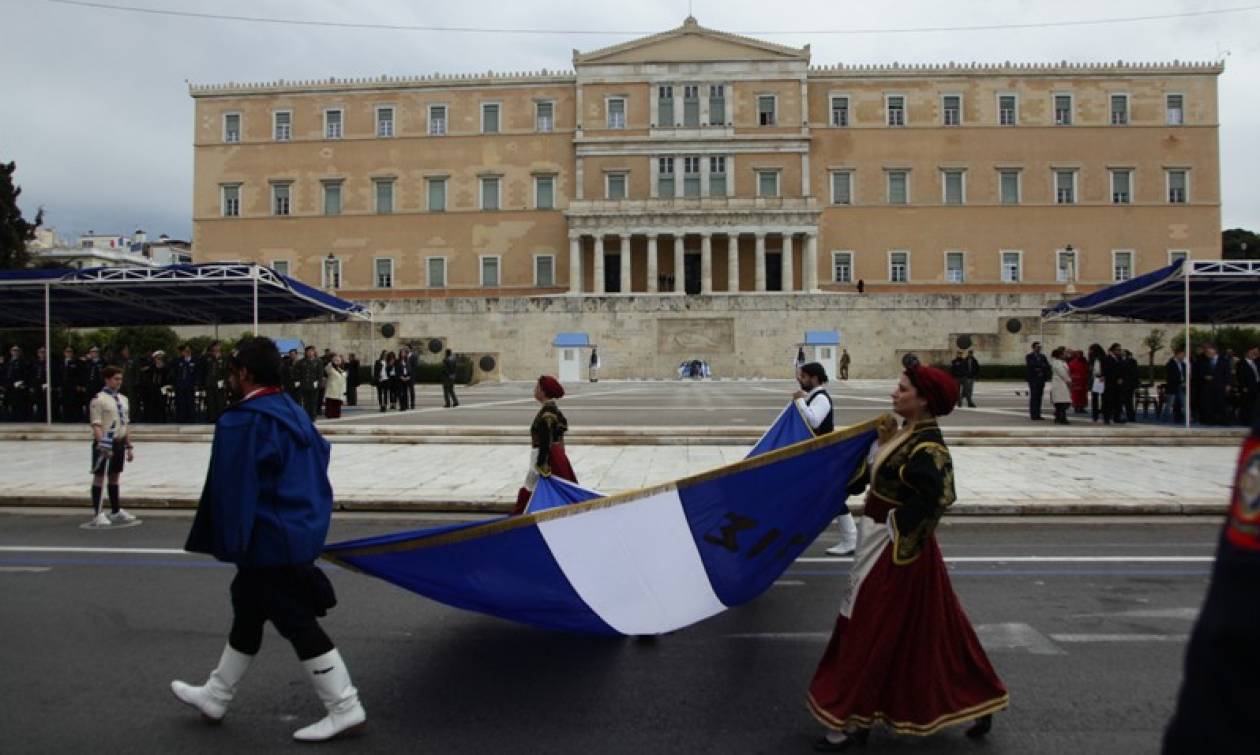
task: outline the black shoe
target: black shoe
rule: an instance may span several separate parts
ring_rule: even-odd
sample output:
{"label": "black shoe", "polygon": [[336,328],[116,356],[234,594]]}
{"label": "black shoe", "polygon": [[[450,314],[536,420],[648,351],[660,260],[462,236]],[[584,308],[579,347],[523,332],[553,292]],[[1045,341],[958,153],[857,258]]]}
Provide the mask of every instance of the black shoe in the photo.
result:
{"label": "black shoe", "polygon": [[969,403],[968,406],[970,408],[976,408],[976,405],[973,403]]}
{"label": "black shoe", "polygon": [[859,729],[852,732],[845,732],[845,739],[837,743],[829,741],[825,735],[818,738],[813,744],[813,750],[821,752],[841,752],[856,747],[864,747],[869,737],[870,729]]}
{"label": "black shoe", "polygon": [[1031,417],[1030,419],[1034,421],[1045,421],[1045,418],[1040,416],[1035,416],[1037,417]]}
{"label": "black shoe", "polygon": [[966,730],[965,734],[968,738],[975,739],[982,739],[992,730],[993,714],[987,714],[976,720],[974,724]]}

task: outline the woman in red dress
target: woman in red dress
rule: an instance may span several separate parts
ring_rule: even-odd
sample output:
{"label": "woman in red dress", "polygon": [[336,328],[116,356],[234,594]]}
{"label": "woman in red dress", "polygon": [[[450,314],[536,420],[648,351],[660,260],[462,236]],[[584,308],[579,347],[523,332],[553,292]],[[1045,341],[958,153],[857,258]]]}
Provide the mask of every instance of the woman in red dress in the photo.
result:
{"label": "woman in red dress", "polygon": [[563,438],[568,429],[567,421],[555,402],[565,395],[564,387],[554,377],[545,375],[540,377],[535,386],[534,397],[542,405],[531,426],[531,460],[525,483],[518,491],[518,497],[512,515],[524,514],[539,475],[555,475],[577,484],[577,479],[565,452]]}
{"label": "woman in red dress", "polygon": [[1085,414],[1087,405],[1089,390],[1092,382],[1090,378],[1090,366],[1083,353],[1078,350],[1073,352],[1071,358],[1067,361],[1071,377],[1071,403],[1076,414]]}
{"label": "woman in red dress", "polygon": [[863,516],[859,523],[859,544],[845,597],[830,641],[809,687],[809,710],[829,731],[815,743],[815,750],[837,752],[865,744],[870,729],[880,722],[899,734],[927,736],[945,727],[975,720],[967,736],[982,737],[991,729],[992,714],[1008,706],[1008,692],[996,675],[954,593],[934,532],[946,508],[955,501],[952,461],[936,419],[952,411],[958,392],[952,376],[931,366],[913,365],[904,372],[892,396],[894,412],[905,420],[900,430],[885,432],[848,490],[853,495],[869,485]]}

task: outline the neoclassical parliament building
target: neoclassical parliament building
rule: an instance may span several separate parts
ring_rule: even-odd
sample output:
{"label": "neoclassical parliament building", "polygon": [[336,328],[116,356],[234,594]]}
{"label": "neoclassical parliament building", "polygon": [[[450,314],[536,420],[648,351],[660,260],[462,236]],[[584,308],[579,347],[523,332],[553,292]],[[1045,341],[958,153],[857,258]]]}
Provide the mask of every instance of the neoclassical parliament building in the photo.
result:
{"label": "neoclassical parliament building", "polygon": [[1041,292],[1106,285],[1165,265],[1179,256],[1219,257],[1221,231],[1216,62],[885,65],[812,64],[810,51],[707,29],[691,18],[671,31],[572,56],[573,71],[467,74],[191,86],[196,108],[194,242],[197,261],[254,260],[353,298],[680,295],[847,292],[862,281],[867,292]]}

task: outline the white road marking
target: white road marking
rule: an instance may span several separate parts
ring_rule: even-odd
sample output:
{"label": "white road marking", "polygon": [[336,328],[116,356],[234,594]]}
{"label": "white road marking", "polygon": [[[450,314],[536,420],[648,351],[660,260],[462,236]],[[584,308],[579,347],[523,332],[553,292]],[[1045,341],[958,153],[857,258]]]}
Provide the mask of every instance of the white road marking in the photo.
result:
{"label": "white road marking", "polygon": [[1196,607],[1183,607],[1181,608],[1147,609],[1141,609],[1126,611],[1098,613],[1075,614],[1074,617],[1106,617],[1129,618],[1156,618],[1177,619],[1191,621],[1196,620],[1200,610]]}
{"label": "white road marking", "polygon": [[0,552],[68,553],[105,554],[158,555],[193,555],[182,549],[164,548],[114,548],[92,547],[50,546],[0,546]]}
{"label": "white road marking", "polygon": [[0,573],[40,573],[50,571],[52,567],[37,567],[15,566],[0,566]]}
{"label": "white road marking", "polygon": [[1050,634],[1050,638],[1056,642],[1069,643],[1119,643],[1130,642],[1135,643],[1186,642],[1189,638],[1189,634],[1070,634]]}
{"label": "white road marking", "polygon": [[803,586],[807,583],[802,580],[777,580],[772,585],[776,587],[794,587]]}
{"label": "white road marking", "polygon": [[[401,412],[397,411],[379,412],[374,413],[369,410],[355,415],[332,420],[320,419],[316,427],[341,423],[353,420],[362,420],[373,416],[382,415],[386,417],[391,417],[451,411],[452,408],[435,406],[417,409],[411,409]],[[461,402],[458,408],[477,409],[525,403],[536,403],[536,399],[529,397],[479,403],[471,403]],[[574,398],[579,398],[637,392],[642,388],[628,388],[587,394],[577,394],[569,396],[566,405],[572,405]]]}
{"label": "white road marking", "polygon": [[1050,639],[1027,623],[998,623],[977,625],[975,629],[982,644],[987,650],[1003,650],[1026,651],[1032,654],[1043,655],[1062,655],[1066,652],[1055,645]]}
{"label": "white road marking", "polygon": [[[956,556],[943,558],[948,563],[1213,563],[1215,556],[1135,556]],[[852,557],[803,557],[797,559],[797,563],[844,563],[853,561]]]}

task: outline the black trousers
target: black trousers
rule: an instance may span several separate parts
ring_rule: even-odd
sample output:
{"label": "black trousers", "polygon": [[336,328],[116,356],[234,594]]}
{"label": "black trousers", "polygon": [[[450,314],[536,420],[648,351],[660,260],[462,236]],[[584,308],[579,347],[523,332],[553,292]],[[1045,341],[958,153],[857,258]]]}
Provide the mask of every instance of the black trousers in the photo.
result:
{"label": "black trousers", "polygon": [[346,404],[348,406],[357,406],[357,394],[358,386],[357,384],[347,385]]}
{"label": "black trousers", "polygon": [[335,646],[316,621],[337,603],[331,583],[322,570],[312,564],[302,565],[263,567],[239,567],[230,589],[234,618],[228,642],[233,648],[248,655],[255,655],[261,647],[264,624],[270,620],[276,630],[292,644],[300,660],[308,660],[333,650]]}
{"label": "black trousers", "polygon": [[176,386],[176,421],[182,423],[192,422],[194,419],[194,387],[185,387]]}
{"label": "black trousers", "polygon": [[399,411],[406,410],[411,407],[409,400],[411,396],[412,384],[408,382],[399,381],[396,390]]}
{"label": "black trousers", "polygon": [[1092,391],[1090,393],[1090,400],[1092,420],[1096,422],[1102,415],[1103,411],[1102,407],[1103,403],[1103,395]]}
{"label": "black trousers", "polygon": [[315,421],[318,413],[319,405],[319,390],[314,388],[308,389],[301,389],[301,402],[303,407],[311,421]]}
{"label": "black trousers", "polygon": [[387,410],[390,400],[390,391],[389,386],[385,383],[378,383],[376,387],[377,397],[380,410],[384,411]]}
{"label": "black trousers", "polygon": [[1103,414],[1105,422],[1123,422],[1123,390],[1119,387],[1115,387],[1107,386],[1104,391],[1103,398]]}
{"label": "black trousers", "polygon": [[446,406],[458,406],[459,403],[454,390],[454,380],[444,380],[442,384],[444,402]]}
{"label": "black trousers", "polygon": [[1040,419],[1045,383],[1043,382],[1029,382],[1029,402],[1030,419]]}

